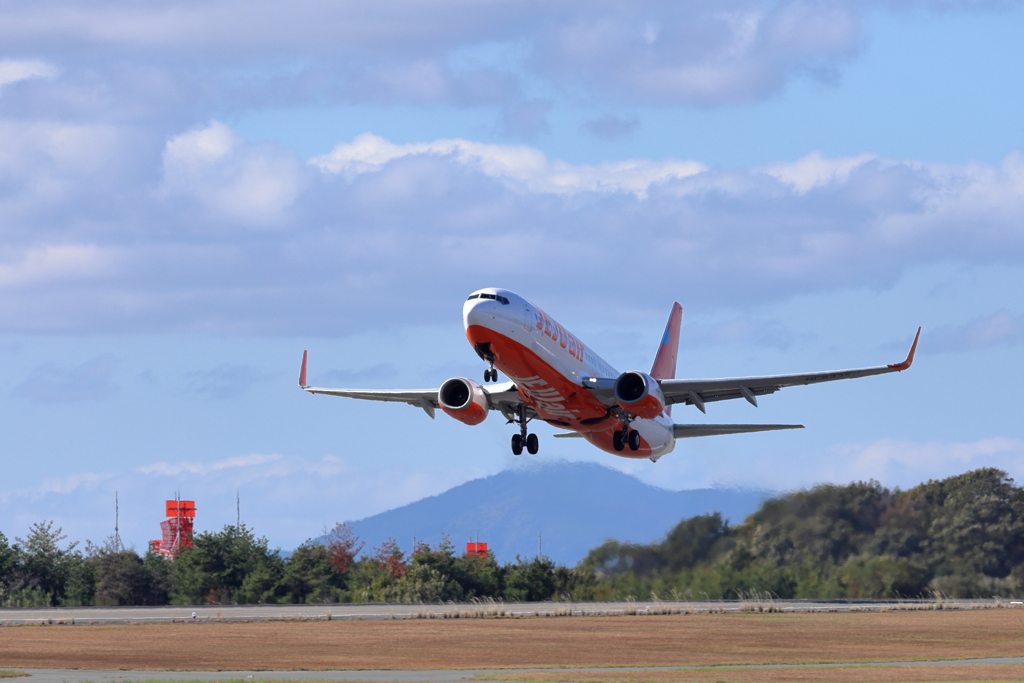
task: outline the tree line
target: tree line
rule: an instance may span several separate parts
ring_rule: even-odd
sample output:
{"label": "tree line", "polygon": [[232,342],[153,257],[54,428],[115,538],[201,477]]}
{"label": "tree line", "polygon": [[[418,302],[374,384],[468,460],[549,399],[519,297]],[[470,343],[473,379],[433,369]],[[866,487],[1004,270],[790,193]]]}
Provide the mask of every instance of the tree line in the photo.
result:
{"label": "tree line", "polygon": [[738,598],[756,593],[786,598],[889,598],[940,595],[963,598],[1024,595],[1024,492],[1005,472],[988,467],[940,480],[932,480],[905,491],[891,490],[874,481],[853,483],[845,486],[821,485],[768,500],[742,524],[731,526],[716,513],[684,519],[659,543],[635,544],[610,541],[590,551],[580,567],[594,571],[614,595]]}
{"label": "tree line", "polygon": [[891,598],[941,594],[953,597],[1024,596],[1024,492],[1003,471],[989,468],[928,482],[906,491],[885,488],[875,481],[819,486],[770,499],[741,524],[730,525],[717,513],[683,519],[657,544],[609,541],[594,549],[574,568],[562,566],[545,557],[519,558],[500,566],[493,556],[461,556],[447,539],[434,548],[421,542],[407,555],[392,539],[366,552],[349,525],[339,524],[319,539],[307,541],[286,558],[244,524],[197,534],[173,561],[151,551],[142,555],[109,539],[103,546],[64,544],[66,536],[50,522],[34,523],[24,539],[0,536],[0,607],[35,606],[378,602],[440,602],[492,598],[506,601],[643,599],[731,599],[756,593],[784,598]]}
{"label": "tree line", "polygon": [[547,600],[572,595],[591,595],[598,582],[595,573],[558,565],[546,557],[522,558],[499,566],[492,552],[485,557],[459,555],[447,539],[435,547],[420,542],[408,556],[392,539],[360,556],[363,545],[346,524],[338,524],[321,539],[306,541],[286,558],[244,524],[194,535],[192,547],[183,549],[173,560],[151,551],[142,555],[109,539],[103,546],[79,549],[74,542],[61,547],[66,538],[50,521],[32,525],[25,539],[17,538],[13,544],[0,532],[0,607],[237,604],[276,603],[397,602],[441,602],[493,598],[511,602]]}

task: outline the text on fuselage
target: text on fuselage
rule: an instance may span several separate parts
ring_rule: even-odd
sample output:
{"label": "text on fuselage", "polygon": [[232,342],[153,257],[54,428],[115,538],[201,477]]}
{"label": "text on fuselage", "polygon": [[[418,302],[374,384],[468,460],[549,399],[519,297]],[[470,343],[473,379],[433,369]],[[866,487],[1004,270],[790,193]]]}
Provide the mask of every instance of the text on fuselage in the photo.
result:
{"label": "text on fuselage", "polygon": [[540,309],[534,307],[534,323],[535,329],[555,341],[573,357],[582,362],[584,358],[584,345],[555,321]]}

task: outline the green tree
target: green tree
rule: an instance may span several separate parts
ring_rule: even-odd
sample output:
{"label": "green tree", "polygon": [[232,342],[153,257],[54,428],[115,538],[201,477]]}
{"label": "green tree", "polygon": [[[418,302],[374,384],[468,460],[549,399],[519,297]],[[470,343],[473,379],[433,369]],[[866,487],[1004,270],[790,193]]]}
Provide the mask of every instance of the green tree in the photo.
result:
{"label": "green tree", "polygon": [[[308,540],[293,552],[286,562],[280,585],[284,601],[291,603],[341,602],[343,598],[345,586],[345,575],[339,571],[334,561],[335,557],[329,546]],[[345,563],[346,573],[353,563],[350,561]]]}
{"label": "green tree", "polygon": [[506,601],[525,602],[548,600],[556,597],[556,585],[554,573],[555,565],[549,558],[540,556],[528,561],[517,555],[515,563],[506,564],[504,575],[504,587],[503,596]]}
{"label": "green tree", "polygon": [[143,605],[167,605],[174,590],[174,565],[172,560],[161,554],[153,552],[147,552],[142,559],[143,566],[146,582],[146,592]]}
{"label": "green tree", "polygon": [[148,605],[150,589],[150,578],[142,560],[133,549],[127,549],[109,541],[90,558],[96,574],[96,604],[103,606]]}
{"label": "green tree", "polygon": [[[16,538],[17,560],[11,573],[13,580],[8,601],[25,606],[53,606],[63,604],[67,597],[68,580],[73,577],[81,583],[82,571],[80,567],[81,555],[75,552],[76,541],[62,548],[60,543],[67,538],[61,528],[53,529],[53,521],[44,521],[32,525],[25,539]],[[73,599],[82,599],[82,592],[77,589]]]}
{"label": "green tree", "polygon": [[258,538],[244,524],[238,527],[227,525],[221,532],[205,532],[194,536],[192,548],[184,548],[174,560],[174,591],[171,596],[172,604],[236,604],[275,602],[285,566],[278,550],[269,550],[267,538]]}
{"label": "green tree", "polygon": [[664,567],[673,572],[677,572],[684,568],[690,568],[710,559],[716,546],[729,534],[729,526],[718,511],[710,514],[696,516],[683,520],[672,529],[660,545],[660,554]]}
{"label": "green tree", "polygon": [[751,553],[756,557],[778,565],[800,562],[806,558],[819,561],[841,561],[859,552],[872,538],[883,514],[891,502],[892,493],[875,481],[853,483],[846,486],[820,485],[808,490],[799,491],[766,501],[758,511],[751,516],[739,531]]}

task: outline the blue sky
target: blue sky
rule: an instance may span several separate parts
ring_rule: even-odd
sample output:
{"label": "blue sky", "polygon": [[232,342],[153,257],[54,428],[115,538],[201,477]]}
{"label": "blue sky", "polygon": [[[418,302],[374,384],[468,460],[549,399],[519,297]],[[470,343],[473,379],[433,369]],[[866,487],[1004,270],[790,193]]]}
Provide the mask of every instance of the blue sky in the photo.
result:
{"label": "blue sky", "polygon": [[244,519],[282,548],[291,547],[336,521],[361,518],[513,465],[507,427],[494,417],[475,429],[410,408],[303,395],[294,385],[302,349],[310,349],[310,379],[319,385],[434,388],[451,376],[481,377],[483,367],[464,339],[459,312],[466,293],[483,286],[507,286],[539,304],[621,370],[648,368],[673,300],[684,305],[679,375],[705,377],[858,367],[901,360],[918,324],[924,328],[917,362],[910,373],[782,392],[759,403],[677,410],[676,421],[803,422],[802,432],[685,441],[657,464],[620,460],[579,443],[543,438],[538,460],[598,461],[670,489],[726,485],[779,489],[871,478],[902,487],[984,465],[1024,477],[1024,437],[1016,388],[1024,384],[1024,46],[1024,6],[1018,2],[813,1],[641,2],[297,2],[171,2],[152,7],[115,0],[98,6],[71,2],[14,3],[0,26],[0,528],[15,537],[40,519],[55,519],[73,539],[100,541],[113,530],[113,492],[121,498],[121,536],[141,549],[155,535],[164,497],[196,498],[199,529],[234,523],[237,491]]}

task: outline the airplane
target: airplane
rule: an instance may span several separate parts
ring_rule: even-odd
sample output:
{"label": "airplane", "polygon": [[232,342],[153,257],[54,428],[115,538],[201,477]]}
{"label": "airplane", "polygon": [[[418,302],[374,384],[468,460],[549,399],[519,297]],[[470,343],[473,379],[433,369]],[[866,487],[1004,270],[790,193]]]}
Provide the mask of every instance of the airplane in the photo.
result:
{"label": "airplane", "polygon": [[[463,321],[469,343],[488,367],[484,372],[484,386],[464,377],[450,378],[437,389],[409,390],[371,390],[319,388],[306,385],[308,352],[304,350],[298,384],[305,392],[377,401],[400,402],[421,408],[433,419],[437,408],[467,425],[480,425],[491,411],[497,411],[520,430],[511,437],[511,449],[515,455],[539,452],[538,436],[527,428],[535,418],[562,430],[555,438],[578,437],[611,454],[629,458],[649,458],[653,463],[674,449],[677,439],[694,437],[803,428],[803,425],[767,424],[674,424],[671,414],[673,404],[689,404],[706,414],[706,403],[742,398],[757,408],[757,398],[784,388],[902,371],[911,368],[921,330],[920,326],[904,362],[866,368],[823,372],[716,379],[675,379],[682,307],[674,303],[650,373],[632,370],[620,373],[536,305],[504,288],[484,288],[471,293],[463,305]],[[497,384],[499,369],[510,380]]]}

